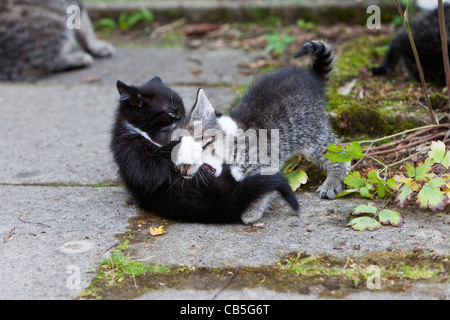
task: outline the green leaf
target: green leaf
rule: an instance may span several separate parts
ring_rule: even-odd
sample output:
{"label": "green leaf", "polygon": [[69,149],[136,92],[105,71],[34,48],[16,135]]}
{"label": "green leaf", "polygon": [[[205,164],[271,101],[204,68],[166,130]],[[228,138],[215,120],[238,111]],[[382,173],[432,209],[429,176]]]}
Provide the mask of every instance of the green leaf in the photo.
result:
{"label": "green leaf", "polygon": [[425,162],[418,165],[416,169],[416,181],[420,182],[429,180],[435,176],[435,174],[429,171],[432,171],[432,166],[431,162],[427,161],[425,161]]}
{"label": "green leaf", "polygon": [[336,197],[342,197],[347,195],[350,194],[357,192],[360,189],[348,189],[341,192],[341,193],[336,195]]}
{"label": "green leaf", "polygon": [[375,214],[377,213],[377,209],[373,203],[369,203],[368,205],[360,205],[355,208],[352,214],[355,215],[357,215],[365,213]]}
{"label": "green leaf", "polygon": [[280,54],[286,49],[287,45],[293,42],[297,39],[295,36],[283,35],[277,32],[274,33],[269,35],[266,35],[266,39],[268,40],[268,44],[265,50],[267,52],[274,52]]}
{"label": "green leaf", "polygon": [[136,11],[131,13],[130,14],[127,19],[127,25],[128,29],[132,27],[144,19],[144,18],[141,12],[140,11]]}
{"label": "green leaf", "polygon": [[385,185],[381,183],[377,183],[377,193],[379,197],[380,198],[384,198],[387,190],[390,190],[388,189],[387,189]]}
{"label": "green leaf", "polygon": [[367,174],[367,176],[368,180],[372,183],[385,183],[385,181],[383,179],[379,178],[377,172],[372,170]]}
{"label": "green leaf", "polygon": [[337,153],[345,151],[343,150],[345,149],[341,146],[335,145],[337,144],[330,143],[329,147],[325,148],[325,150]]}
{"label": "green leaf", "polygon": [[345,153],[328,153],[323,156],[333,162],[347,162],[352,160],[351,156],[349,154]]}
{"label": "green leaf", "polygon": [[411,178],[415,177],[415,169],[413,164],[408,162],[404,166],[404,171],[407,175],[408,176]]}
{"label": "green leaf", "polygon": [[373,199],[373,195],[371,195],[369,190],[371,189],[371,185],[367,184],[366,185],[365,187],[360,188],[359,192],[361,196],[368,198]]}
{"label": "green leaf", "polygon": [[285,165],[283,169],[282,168],[283,173],[290,172],[292,172],[297,166],[301,160],[302,158],[301,156],[297,156],[288,160]]}
{"label": "green leaf", "polygon": [[388,186],[392,186],[396,184],[397,183],[395,179],[393,178],[389,179],[386,183]]}
{"label": "green leaf", "polygon": [[421,208],[429,208],[433,211],[440,210],[444,210],[446,203],[447,197],[444,192],[439,189],[445,186],[447,180],[443,177],[439,178],[433,179],[428,182],[428,183],[424,185],[420,191],[417,196],[417,201]]}
{"label": "green leaf", "polygon": [[367,230],[372,231],[379,229],[381,225],[376,219],[369,217],[356,217],[358,218],[354,218],[346,225],[352,227],[353,230],[359,231],[363,231]]}
{"label": "green leaf", "polygon": [[361,177],[359,172],[350,172],[343,180],[346,185],[352,188],[358,188],[362,186],[366,181],[366,179]]}
{"label": "green leaf", "polygon": [[128,29],[127,20],[127,16],[128,16],[126,12],[122,12],[119,16],[118,19],[119,26],[121,30],[126,30]]}
{"label": "green leaf", "polygon": [[403,220],[399,212],[387,209],[383,210],[378,213],[379,221],[384,224],[391,224],[392,226],[401,227],[403,224]]}
{"label": "green leaf", "polygon": [[431,144],[431,151],[428,152],[428,155],[431,160],[433,160],[434,163],[441,163],[441,162],[444,158],[444,156],[446,152],[446,147],[443,141],[432,141]]}
{"label": "green leaf", "polygon": [[140,10],[142,17],[143,15],[144,20],[148,23],[153,21],[154,20],[154,16],[153,12],[147,9],[142,9]]}
{"label": "green leaf", "polygon": [[400,189],[395,199],[395,202],[398,206],[403,207],[405,206],[408,200],[412,200],[413,192],[413,191],[409,185],[405,184],[403,184],[403,185]]}
{"label": "green leaf", "polygon": [[117,23],[115,20],[108,18],[101,18],[97,23],[97,27],[102,28],[108,28],[113,29],[117,27]]}
{"label": "green leaf", "polygon": [[362,153],[362,149],[359,143],[355,141],[354,140],[351,144],[346,147],[346,152],[354,159],[360,159],[365,156]]}
{"label": "green leaf", "polygon": [[288,180],[291,187],[293,191],[295,191],[299,188],[301,184],[306,184],[308,177],[306,173],[302,170],[298,170],[300,171],[292,172],[285,172],[284,174],[285,176]]}
{"label": "green leaf", "polygon": [[450,153],[448,150],[447,152],[443,159],[441,163],[446,169],[449,169],[450,167]]}
{"label": "green leaf", "polygon": [[328,151],[328,153],[324,155],[325,157],[326,158],[333,162],[347,162],[352,160],[351,156],[346,152],[345,152],[343,147],[330,143],[329,147],[328,147],[324,149]]}

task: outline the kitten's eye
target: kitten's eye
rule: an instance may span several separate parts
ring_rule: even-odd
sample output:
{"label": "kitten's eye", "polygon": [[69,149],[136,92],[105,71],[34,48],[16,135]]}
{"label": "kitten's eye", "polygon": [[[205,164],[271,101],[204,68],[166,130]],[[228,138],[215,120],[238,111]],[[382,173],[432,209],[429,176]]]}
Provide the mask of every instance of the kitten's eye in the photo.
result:
{"label": "kitten's eye", "polygon": [[177,117],[176,116],[175,113],[171,112],[167,114],[169,115],[169,116],[173,118]]}

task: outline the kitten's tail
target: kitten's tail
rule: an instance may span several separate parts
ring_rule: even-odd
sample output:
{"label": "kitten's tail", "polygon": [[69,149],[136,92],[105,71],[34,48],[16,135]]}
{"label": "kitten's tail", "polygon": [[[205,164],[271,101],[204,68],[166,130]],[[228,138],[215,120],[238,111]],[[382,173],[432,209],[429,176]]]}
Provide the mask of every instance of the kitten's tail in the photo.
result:
{"label": "kitten's tail", "polygon": [[312,63],[312,69],[320,76],[326,80],[328,79],[331,73],[333,67],[334,57],[335,55],[333,51],[330,47],[327,42],[320,40],[314,40],[303,45],[300,49],[294,56],[294,58],[298,58],[303,56],[307,54],[313,54],[314,56]]}
{"label": "kitten's tail", "polygon": [[279,172],[273,175],[253,175],[246,178],[237,184],[230,197],[235,201],[235,209],[237,212],[241,212],[253,201],[272,191],[278,191],[288,203],[295,211],[298,211],[299,207],[298,201],[287,179]]}

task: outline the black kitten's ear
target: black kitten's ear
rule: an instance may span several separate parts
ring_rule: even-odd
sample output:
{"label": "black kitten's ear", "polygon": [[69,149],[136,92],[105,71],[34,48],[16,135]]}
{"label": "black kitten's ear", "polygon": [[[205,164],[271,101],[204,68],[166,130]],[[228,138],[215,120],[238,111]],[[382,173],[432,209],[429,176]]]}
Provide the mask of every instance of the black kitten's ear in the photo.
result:
{"label": "black kitten's ear", "polygon": [[120,81],[117,81],[117,88],[119,92],[121,99],[121,101],[126,102],[132,105],[132,106],[141,107],[142,105],[142,97],[140,93],[138,92],[136,88],[128,86],[124,83]]}
{"label": "black kitten's ear", "polygon": [[211,119],[211,118],[215,118],[215,111],[209,100],[207,98],[202,88],[201,90],[201,87],[198,91],[197,95],[197,99],[191,114],[191,121],[207,121]]}
{"label": "black kitten's ear", "polygon": [[157,76],[155,77],[154,77],[147,82],[144,86],[159,85],[163,85],[163,82],[161,78]]}
{"label": "black kitten's ear", "polygon": [[162,79],[158,76],[154,77],[151,81],[153,81],[158,82],[162,84],[163,83]]}

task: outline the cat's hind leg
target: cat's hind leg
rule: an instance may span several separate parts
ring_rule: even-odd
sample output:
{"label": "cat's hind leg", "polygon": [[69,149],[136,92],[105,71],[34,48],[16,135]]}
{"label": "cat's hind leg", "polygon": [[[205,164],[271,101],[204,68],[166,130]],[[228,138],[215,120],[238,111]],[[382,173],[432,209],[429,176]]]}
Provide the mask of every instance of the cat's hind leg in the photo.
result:
{"label": "cat's hind leg", "polygon": [[254,223],[262,218],[263,215],[265,211],[268,207],[271,201],[275,195],[275,192],[271,192],[252,202],[250,204],[242,214],[241,217],[241,221],[245,224],[249,224]]}

